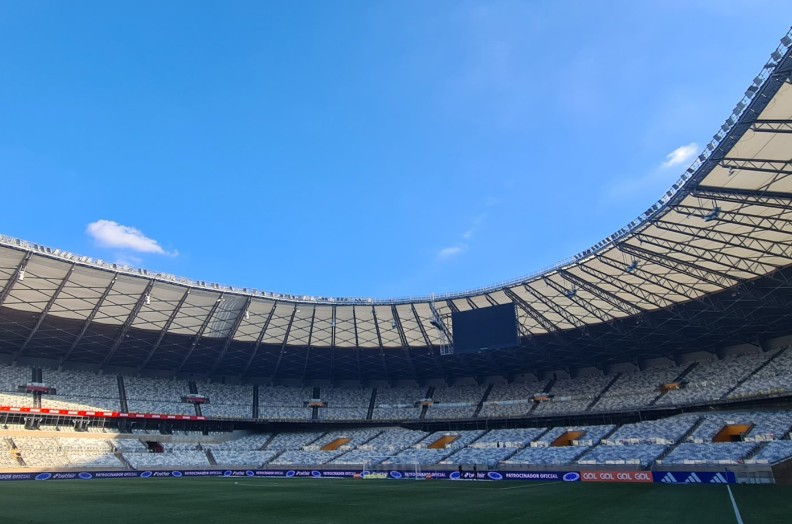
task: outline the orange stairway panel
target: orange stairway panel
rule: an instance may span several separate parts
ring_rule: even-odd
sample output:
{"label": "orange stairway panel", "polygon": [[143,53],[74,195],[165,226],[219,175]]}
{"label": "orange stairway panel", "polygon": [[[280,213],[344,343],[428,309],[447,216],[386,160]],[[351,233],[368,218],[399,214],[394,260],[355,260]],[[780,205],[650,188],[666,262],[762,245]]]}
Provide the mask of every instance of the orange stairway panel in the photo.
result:
{"label": "orange stairway panel", "polygon": [[443,437],[442,437],[428,446],[429,449],[444,449],[460,437],[457,435],[448,435]]}
{"label": "orange stairway panel", "polygon": [[583,436],[585,432],[581,431],[567,431],[561,435],[557,438],[551,443],[551,447],[556,447],[571,446],[573,440],[579,440]]}
{"label": "orange stairway panel", "polygon": [[737,442],[741,441],[743,436],[749,432],[752,426],[744,424],[731,424],[723,427],[713,438],[712,442]]}
{"label": "orange stairway panel", "polygon": [[338,449],[352,440],[349,438],[338,438],[327,444],[320,449],[323,451],[333,451]]}

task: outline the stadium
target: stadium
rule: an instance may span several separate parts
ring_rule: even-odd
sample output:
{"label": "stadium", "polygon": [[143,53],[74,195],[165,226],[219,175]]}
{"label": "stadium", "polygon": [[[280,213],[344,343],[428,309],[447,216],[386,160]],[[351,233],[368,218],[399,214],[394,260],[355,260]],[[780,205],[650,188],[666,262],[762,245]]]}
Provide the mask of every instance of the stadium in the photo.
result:
{"label": "stadium", "polygon": [[[638,515],[664,519],[709,508],[718,520],[740,519],[737,502],[749,521],[783,521],[782,484],[792,483],[792,132],[792,33],[785,35],[699,157],[661,199],[625,227],[554,267],[501,284],[463,292],[405,299],[293,296],[197,281],[93,259],[11,237],[0,237],[0,475],[4,492],[19,502],[7,514],[19,519],[85,519],[72,500],[91,488],[99,508],[125,493],[134,493],[137,518],[185,505],[181,518],[200,518],[210,511],[233,511],[235,521],[255,520],[262,511],[279,520],[394,518],[404,500],[413,500],[414,521],[429,517],[518,519],[527,504],[545,503],[536,518],[553,519],[628,520]],[[34,508],[41,497],[52,502],[41,518]],[[477,510],[460,503],[460,481]],[[571,493],[583,502],[561,510]],[[622,505],[608,509],[609,497],[619,497]]]}

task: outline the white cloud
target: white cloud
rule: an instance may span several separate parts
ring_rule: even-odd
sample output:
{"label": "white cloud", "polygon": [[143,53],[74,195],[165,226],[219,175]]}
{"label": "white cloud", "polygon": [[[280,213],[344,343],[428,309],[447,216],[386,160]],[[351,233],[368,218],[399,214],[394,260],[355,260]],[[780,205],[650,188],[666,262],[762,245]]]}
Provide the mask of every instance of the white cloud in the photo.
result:
{"label": "white cloud", "polygon": [[100,246],[104,247],[128,250],[143,253],[149,253],[173,256],[177,256],[177,252],[168,252],[163,249],[157,241],[146,236],[139,230],[133,227],[121,225],[114,221],[102,219],[88,224],[86,231]]}
{"label": "white cloud", "polygon": [[458,245],[446,247],[439,250],[437,254],[438,259],[445,260],[455,257],[463,253],[468,247],[464,244],[458,244]]}
{"label": "white cloud", "polygon": [[687,163],[689,161],[698,153],[698,146],[695,142],[684,146],[679,147],[667,155],[667,160],[661,164],[665,168],[676,166]]}

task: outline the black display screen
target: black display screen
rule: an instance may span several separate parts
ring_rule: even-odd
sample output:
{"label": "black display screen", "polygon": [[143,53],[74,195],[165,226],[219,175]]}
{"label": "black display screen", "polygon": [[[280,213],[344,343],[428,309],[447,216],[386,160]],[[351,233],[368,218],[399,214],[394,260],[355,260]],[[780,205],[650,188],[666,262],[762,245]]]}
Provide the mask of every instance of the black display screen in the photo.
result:
{"label": "black display screen", "polygon": [[515,347],[519,346],[519,335],[515,304],[506,304],[460,312],[452,313],[452,324],[454,353],[462,353]]}

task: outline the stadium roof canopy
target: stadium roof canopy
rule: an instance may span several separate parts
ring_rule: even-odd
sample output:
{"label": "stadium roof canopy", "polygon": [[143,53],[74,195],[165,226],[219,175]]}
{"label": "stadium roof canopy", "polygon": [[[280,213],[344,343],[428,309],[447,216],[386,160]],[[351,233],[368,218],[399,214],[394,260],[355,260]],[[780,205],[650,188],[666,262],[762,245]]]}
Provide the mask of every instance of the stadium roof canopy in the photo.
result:
{"label": "stadium roof canopy", "polygon": [[[792,32],[781,43],[697,160],[659,201],[629,225],[585,251],[549,269],[505,283],[462,293],[394,300],[297,297],[215,285],[106,263],[7,237],[0,238],[0,360],[26,362],[42,359],[60,365],[152,372],[219,375],[267,379],[389,379],[494,375],[631,360],[740,342],[760,343],[763,337],[789,333],[792,308],[790,286],[792,258]],[[451,331],[450,313],[506,303],[516,304],[523,347],[472,355],[441,355],[443,333],[429,323],[438,318]]]}

